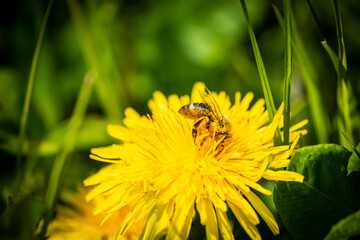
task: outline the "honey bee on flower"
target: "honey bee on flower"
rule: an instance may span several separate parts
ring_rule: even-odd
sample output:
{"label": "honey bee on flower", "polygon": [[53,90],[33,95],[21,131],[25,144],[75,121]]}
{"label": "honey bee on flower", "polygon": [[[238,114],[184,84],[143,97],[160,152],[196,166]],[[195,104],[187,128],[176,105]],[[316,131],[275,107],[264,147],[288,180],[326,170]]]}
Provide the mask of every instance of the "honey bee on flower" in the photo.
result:
{"label": "honey bee on flower", "polygon": [[[195,120],[192,129],[192,135],[194,139],[195,144],[202,146],[204,142],[209,137],[213,138],[217,144],[216,148],[219,152],[223,150],[228,143],[230,142],[231,138],[231,126],[226,116],[222,115],[220,108],[216,101],[212,96],[210,91],[206,89],[207,97],[199,90],[198,90],[200,95],[204,102],[189,103],[181,107],[178,112],[184,117],[186,118]],[[208,101],[206,97],[209,99]]]}
{"label": "honey bee on flower", "polygon": [[262,238],[256,227],[260,222],[260,215],[275,235],[280,232],[273,214],[253,191],[270,196],[272,192],[258,183],[260,179],[280,181],[291,181],[302,182],[304,177],[298,173],[284,170],[288,165],[299,135],[299,128],[305,125],[306,121],[296,124],[290,131],[291,146],[275,146],[273,140],[276,129],[281,126],[283,105],[280,106],[273,120],[269,120],[264,99],[259,99],[250,107],[254,94],[248,93],[241,97],[240,91],[235,94],[235,100],[232,104],[225,92],[216,93],[206,90],[205,83],[196,83],[191,94],[182,96],[172,95],[167,97],[157,90],[148,104],[152,114],[143,117],[130,107],[125,110],[124,126],[116,125],[108,125],[108,133],[121,141],[106,147],[92,148],[90,157],[109,164],[85,180],[84,186],[95,186],[87,196],[88,201],[99,195],[105,199],[94,210],[94,214],[106,213],[105,221],[112,218],[115,213],[128,207],[132,208],[118,228],[116,240],[125,236],[131,226],[145,217],[146,223],[141,232],[142,239],[158,239],[165,235],[165,239],[188,239],[193,219],[197,212],[201,223],[205,228],[207,239],[219,239],[234,240],[230,221],[226,212],[231,211],[252,240]]}

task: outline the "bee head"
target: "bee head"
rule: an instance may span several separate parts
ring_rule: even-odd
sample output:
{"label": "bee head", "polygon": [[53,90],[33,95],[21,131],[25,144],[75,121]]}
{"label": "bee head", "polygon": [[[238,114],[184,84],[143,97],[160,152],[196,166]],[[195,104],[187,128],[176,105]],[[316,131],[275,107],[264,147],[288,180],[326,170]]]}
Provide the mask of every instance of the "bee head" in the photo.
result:
{"label": "bee head", "polygon": [[221,127],[225,128],[230,129],[230,124],[226,115],[224,116],[220,116],[220,123]]}

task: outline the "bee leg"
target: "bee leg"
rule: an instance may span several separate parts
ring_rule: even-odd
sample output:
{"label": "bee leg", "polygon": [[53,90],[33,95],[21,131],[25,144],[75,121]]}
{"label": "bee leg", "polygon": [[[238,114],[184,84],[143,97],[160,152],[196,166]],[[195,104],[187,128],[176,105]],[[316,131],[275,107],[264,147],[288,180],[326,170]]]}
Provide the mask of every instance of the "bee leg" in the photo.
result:
{"label": "bee leg", "polygon": [[198,119],[194,122],[192,130],[192,135],[194,139],[195,140],[197,136],[197,132],[198,134],[197,129],[198,127],[205,118],[206,117],[202,117]]}
{"label": "bee leg", "polygon": [[222,145],[218,145],[216,149],[217,152],[215,156],[213,157],[217,157],[223,150],[225,148],[224,145],[220,144]]}
{"label": "bee leg", "polygon": [[[208,116],[204,116],[195,121],[192,131],[192,137],[193,135],[195,145],[202,146],[204,146],[203,145],[209,134],[209,118]],[[199,138],[200,136],[200,140]]]}
{"label": "bee leg", "polygon": [[222,136],[223,136],[220,141],[216,148],[216,151],[218,151],[215,156],[215,157],[219,155],[225,148],[225,146],[229,145],[229,144],[231,140],[231,135],[229,134],[218,134]]}
{"label": "bee leg", "polygon": [[197,129],[193,127],[192,131],[192,135],[195,141],[197,134]]}
{"label": "bee leg", "polygon": [[228,135],[223,133],[217,133],[215,136],[215,140],[219,142],[218,143],[215,150],[216,151],[218,152],[216,154],[215,157],[219,155],[224,149],[230,139]]}
{"label": "bee leg", "polygon": [[226,137],[219,133],[218,133],[216,134],[215,135],[214,139],[216,143],[215,153],[216,152],[217,152],[215,156],[215,157],[219,155],[220,153],[224,148],[224,141]]}

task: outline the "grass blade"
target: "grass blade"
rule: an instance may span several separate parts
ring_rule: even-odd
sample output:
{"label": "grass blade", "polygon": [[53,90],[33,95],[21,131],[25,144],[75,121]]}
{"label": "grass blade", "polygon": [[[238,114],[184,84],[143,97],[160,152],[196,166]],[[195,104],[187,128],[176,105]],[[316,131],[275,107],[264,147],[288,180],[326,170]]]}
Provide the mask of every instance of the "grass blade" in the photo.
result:
{"label": "grass blade", "polygon": [[56,200],[60,185],[62,173],[68,156],[73,150],[78,132],[86,111],[87,106],[89,102],[93,87],[94,83],[94,78],[89,72],[85,77],[84,81],[82,86],[74,109],[65,135],[63,147],[58,154],[55,160],[50,176],[44,204],[45,210],[45,219],[40,238],[44,238],[46,233],[48,224],[52,217],[55,200]]}
{"label": "grass blade", "polygon": [[344,67],[346,71],[347,69],[346,54],[343,33],[342,19],[341,18],[340,11],[338,3],[338,0],[332,0],[333,9],[335,18],[336,28],[337,32],[338,48],[338,57],[340,61],[340,65],[341,63]]}
{"label": "grass blade", "polygon": [[335,70],[338,76],[340,74],[339,71],[339,63],[338,65],[339,61],[338,58],[336,54],[333,50],[328,44],[325,38],[321,43],[324,48],[328,54]]}
{"label": "grass blade", "polygon": [[351,101],[354,101],[351,89],[350,83],[346,80],[340,76],[338,77],[337,92],[337,98],[338,106],[340,113],[340,115],[338,119],[338,127],[340,144],[347,148],[349,150],[351,149],[350,144],[349,146],[348,142],[341,133],[341,132],[345,132],[348,137],[351,141],[354,141],[350,112],[351,106]]}
{"label": "grass blade", "polygon": [[351,150],[357,154],[360,159],[360,154],[357,150],[355,146],[348,136],[343,132],[341,132],[344,137],[351,147]]}
{"label": "grass blade", "polygon": [[[240,0],[240,2],[248,29],[252,46],[254,53],[257,66],[259,73],[263,91],[267,108],[269,116],[270,122],[274,118],[276,111],[276,110],[273,98],[270,87],[265,68],[261,55],[256,39],[254,32],[251,25],[247,9],[245,2],[245,0]],[[275,145],[280,145],[282,141],[281,142],[280,132],[278,128],[277,130],[274,139]]]}
{"label": "grass blade", "polygon": [[17,170],[18,174],[16,184],[16,191],[18,191],[22,176],[22,174],[20,171],[20,166],[21,160],[23,153],[23,147],[24,143],[25,135],[28,119],[31,98],[36,71],[42,43],[44,36],[46,27],[48,20],[53,4],[54,0],[50,0],[48,4],[47,9],[44,16],[40,30],[39,35],[36,46],[32,61],[28,82],[26,91],[24,104],[20,122],[19,137],[18,142],[17,163],[16,161],[17,166]]}
{"label": "grass blade", "polygon": [[[292,28],[292,45],[296,56],[299,62],[299,66],[307,92],[307,96],[310,110],[315,132],[319,143],[327,143],[329,140],[330,129],[330,125],[329,118],[325,110],[322,98],[321,99],[320,89],[317,85],[318,81],[318,77],[316,74],[312,60],[308,55],[307,51],[306,51],[299,33],[295,19],[292,14],[291,18]],[[284,20],[280,12],[277,7],[273,4],[274,11],[280,25],[285,32]]]}
{"label": "grass blade", "polygon": [[[351,148],[347,140],[342,133],[345,132],[349,139],[353,140],[352,126],[351,121],[351,103],[356,101],[353,99],[352,89],[349,82],[347,78],[347,64],[345,46],[343,34],[343,30],[342,23],[339,6],[337,0],[332,0],[332,3],[336,27],[337,32],[338,50],[337,56],[335,52],[328,44],[325,38],[318,27],[319,34],[323,39],[321,43],[328,55],[332,63],[337,75],[337,103],[340,114],[339,118],[337,120],[339,139],[341,144],[350,150]],[[307,1],[310,7],[316,24],[319,26],[315,11],[312,6],[310,0]]]}
{"label": "grass blade", "polygon": [[[346,71],[345,67],[341,62],[338,57],[330,46],[328,45],[326,40],[321,42],[324,48],[328,54],[332,63],[337,74],[337,103],[340,113],[340,115],[337,121],[338,126],[339,138],[341,145],[345,146],[349,151],[351,148],[348,139],[352,139],[350,140],[353,141],[352,127],[351,120],[351,101],[353,101],[350,83],[345,79],[346,75]],[[345,131],[348,137],[344,138],[344,133]]]}
{"label": "grass blade", "polygon": [[318,18],[314,8],[311,2],[311,0],[307,0],[308,5],[309,7],[314,20],[316,29],[320,37],[321,41],[323,41],[325,39],[323,34],[320,28],[320,26]]}
{"label": "grass blade", "polygon": [[[337,102],[341,117],[338,120],[338,126],[340,143],[348,149],[352,149],[348,142],[344,137],[343,133],[341,132],[345,132],[347,137],[353,142],[353,135],[350,112],[350,102],[352,101],[351,96],[351,87],[348,81],[347,76],[347,64],[345,46],[343,32],[343,28],[339,5],[337,0],[332,0],[332,4],[334,13],[336,28],[337,32],[338,52],[337,61],[337,68],[336,66],[338,76],[337,77]],[[332,57],[329,53],[330,58]]]}
{"label": "grass blade", "polygon": [[99,99],[100,103],[106,114],[111,120],[119,121],[123,116],[121,103],[117,100],[116,96],[118,96],[116,89],[111,84],[110,77],[107,76],[107,72],[100,59],[102,59],[101,54],[98,52],[86,22],[86,18],[77,0],[69,0],[67,1],[72,19],[79,38],[80,45],[82,49],[85,60],[89,68],[94,72],[94,76],[96,79],[96,92]]}
{"label": "grass blade", "polygon": [[285,68],[284,91],[284,126],[283,130],[284,134],[284,143],[285,145],[289,144],[289,139],[290,117],[290,103],[291,88],[292,66],[292,57],[291,34],[291,4],[290,0],[284,0],[284,5],[285,27]]}

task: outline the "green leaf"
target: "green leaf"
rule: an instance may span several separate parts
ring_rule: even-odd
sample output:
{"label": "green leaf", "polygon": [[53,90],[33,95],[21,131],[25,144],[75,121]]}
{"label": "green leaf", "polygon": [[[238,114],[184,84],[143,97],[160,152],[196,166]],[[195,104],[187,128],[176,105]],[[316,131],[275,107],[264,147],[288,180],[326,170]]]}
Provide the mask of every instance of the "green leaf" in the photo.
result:
{"label": "green leaf", "polygon": [[349,159],[349,162],[347,168],[348,172],[348,176],[351,172],[355,171],[359,172],[360,170],[360,144],[358,144],[356,148],[352,154]]}
{"label": "green leaf", "polygon": [[331,227],[341,219],[357,211],[360,207],[360,196],[358,188],[358,183],[360,180],[360,174],[353,174],[347,177],[346,167],[351,153],[343,147],[333,144],[322,144],[324,145],[311,146],[300,149],[294,154],[287,170],[303,174],[305,178],[303,183],[287,182],[278,182],[274,190],[274,201],[277,208],[286,228],[296,237],[302,239],[322,239],[329,231]]}
{"label": "green leaf", "polygon": [[341,220],[335,225],[332,227],[330,232],[326,235],[325,240],[337,240],[348,239],[348,238],[360,235],[360,210],[358,210],[358,211]]}

